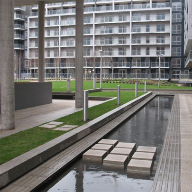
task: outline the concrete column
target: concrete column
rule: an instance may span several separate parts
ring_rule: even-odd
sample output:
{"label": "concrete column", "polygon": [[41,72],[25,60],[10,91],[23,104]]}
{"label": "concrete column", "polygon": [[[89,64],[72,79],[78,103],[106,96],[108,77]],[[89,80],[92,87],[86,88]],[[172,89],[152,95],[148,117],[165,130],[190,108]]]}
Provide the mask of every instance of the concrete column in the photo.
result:
{"label": "concrete column", "polygon": [[80,0],[76,1],[76,51],[75,71],[76,86],[75,91],[75,107],[78,108],[82,108],[83,106],[83,61],[84,63],[83,54],[83,22],[84,0]]}
{"label": "concrete column", "polygon": [[44,77],[45,79],[44,74],[45,69],[44,56],[44,36],[45,26],[44,28],[45,24],[45,3],[41,1],[39,1],[38,5],[39,5],[38,9],[39,13],[38,18],[38,47],[39,45],[38,52],[38,78],[39,82],[44,82]]}
{"label": "concrete column", "polygon": [[84,99],[83,112],[83,120],[86,121],[88,120],[88,96],[89,92],[87,90],[85,91],[84,92]]}
{"label": "concrete column", "polygon": [[120,105],[120,85],[117,85],[117,105]]}
{"label": "concrete column", "polygon": [[94,75],[93,78],[93,89],[96,89],[96,79]]}
{"label": "concrete column", "polygon": [[144,92],[146,92],[146,88],[147,84],[145,80],[144,87]]}
{"label": "concrete column", "polygon": [[1,129],[7,129],[5,130],[15,129],[15,103],[14,82],[14,26],[14,1],[12,0],[0,0],[0,54],[0,69],[1,75],[0,73],[1,81]]}
{"label": "concrete column", "polygon": [[138,95],[138,85],[139,84],[135,83],[135,97],[139,96]]}

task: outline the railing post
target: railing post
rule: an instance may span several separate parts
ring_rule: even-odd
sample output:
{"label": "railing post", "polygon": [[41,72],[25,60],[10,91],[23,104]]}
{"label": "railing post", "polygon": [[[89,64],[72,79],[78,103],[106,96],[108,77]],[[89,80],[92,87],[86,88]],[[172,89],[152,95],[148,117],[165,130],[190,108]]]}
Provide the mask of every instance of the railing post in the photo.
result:
{"label": "railing post", "polygon": [[138,86],[136,82],[135,84],[135,97],[137,97],[138,90]]}
{"label": "railing post", "polygon": [[117,105],[120,105],[120,85],[117,85]]}
{"label": "railing post", "polygon": [[83,111],[83,120],[86,121],[88,120],[88,93],[90,93],[86,90],[85,92],[84,90],[84,98]]}
{"label": "railing post", "polygon": [[70,92],[70,78],[68,78],[67,81],[67,92]]}
{"label": "railing post", "polygon": [[93,78],[93,89],[96,89],[96,78],[94,73]]}
{"label": "railing post", "polygon": [[146,82],[145,80],[144,88],[144,92],[146,92]]}

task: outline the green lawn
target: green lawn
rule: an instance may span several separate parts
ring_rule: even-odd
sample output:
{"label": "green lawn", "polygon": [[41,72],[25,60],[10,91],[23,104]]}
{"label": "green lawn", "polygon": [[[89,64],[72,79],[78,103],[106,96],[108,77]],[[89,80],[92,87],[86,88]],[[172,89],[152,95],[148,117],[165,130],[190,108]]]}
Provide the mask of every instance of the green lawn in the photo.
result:
{"label": "green lawn", "polygon": [[[38,127],[34,127],[34,128],[17,133],[0,139],[0,164],[2,164],[22,154],[43,144],[61,135],[67,133],[62,131],[57,131]],[[116,105],[117,101],[116,98],[115,100],[109,101],[99,105],[89,108],[89,121],[96,118],[113,109],[119,106]],[[88,123],[83,121],[83,111],[79,111],[77,112],[69,115],[58,119],[55,121],[65,122],[65,124],[78,125],[82,125],[86,123]],[[135,94],[136,93],[128,91],[130,92],[121,92],[121,97],[120,104],[123,104],[135,98]],[[95,96],[116,97],[117,95],[116,91],[111,91],[109,92],[102,92],[90,93],[89,96]],[[145,93],[141,92],[138,92],[138,96],[140,96]]]}
{"label": "green lawn", "polygon": [[[107,88],[116,89],[118,84],[119,86],[120,84],[120,88],[123,89],[133,89],[135,88],[135,84],[119,83],[102,83],[102,88],[107,89]],[[67,82],[65,81],[52,81],[52,91],[55,92],[63,92],[67,91]],[[179,86],[175,84],[163,85],[163,81],[160,87],[160,89],[177,89],[179,90],[192,89],[192,87],[180,86]],[[84,81],[84,90],[92,89],[93,87],[93,82],[91,81]],[[157,85],[147,85],[147,89],[159,89],[159,88],[158,87]],[[71,91],[75,91],[75,81],[71,81]],[[138,84],[138,89],[144,89],[144,85],[142,84]],[[100,88],[100,83],[96,83],[96,88]]]}

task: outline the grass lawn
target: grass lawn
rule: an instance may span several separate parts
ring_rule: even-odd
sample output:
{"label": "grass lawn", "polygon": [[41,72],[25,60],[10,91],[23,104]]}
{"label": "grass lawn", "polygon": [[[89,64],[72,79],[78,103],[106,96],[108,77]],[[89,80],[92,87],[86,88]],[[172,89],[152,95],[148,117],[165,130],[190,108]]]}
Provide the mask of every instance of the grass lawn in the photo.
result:
{"label": "grass lawn", "polygon": [[[160,87],[160,88],[156,85],[147,85],[147,89],[178,89],[179,90],[192,89],[192,87],[180,86],[179,86],[175,84],[163,85],[163,81]],[[123,89],[133,89],[135,88],[135,84],[129,84],[121,82],[122,83],[102,83],[102,88],[107,89],[107,88],[116,89],[118,84]],[[67,91],[67,82],[65,81],[52,81],[52,91],[55,92],[63,92]],[[93,87],[93,82],[91,81],[84,81],[84,90],[92,89]],[[75,91],[75,81],[71,81],[71,91]],[[138,89],[144,89],[144,85],[142,84],[138,84]],[[98,88],[100,87],[100,83],[96,83],[96,88]]]}
{"label": "grass lawn", "polygon": [[[49,129],[37,127],[34,127],[34,128],[23,131],[20,132],[0,139],[0,164],[2,164],[22,154],[43,144],[61,135],[67,133],[62,131],[57,131]],[[96,118],[113,109],[119,107],[116,105],[117,101],[116,99],[115,99],[93,107],[89,108],[89,120],[95,119]],[[57,119],[56,121],[65,122],[65,124],[78,125],[82,125],[86,123],[88,123],[83,121],[83,111],[79,111],[77,112],[69,115],[62,118]],[[135,98],[135,94],[136,93],[128,91],[130,92],[121,92],[121,97],[120,104],[123,104]],[[109,92],[102,92],[90,93],[89,96],[95,96],[116,97],[117,95],[116,91],[111,91]],[[138,97],[145,93],[142,92],[138,92]]]}

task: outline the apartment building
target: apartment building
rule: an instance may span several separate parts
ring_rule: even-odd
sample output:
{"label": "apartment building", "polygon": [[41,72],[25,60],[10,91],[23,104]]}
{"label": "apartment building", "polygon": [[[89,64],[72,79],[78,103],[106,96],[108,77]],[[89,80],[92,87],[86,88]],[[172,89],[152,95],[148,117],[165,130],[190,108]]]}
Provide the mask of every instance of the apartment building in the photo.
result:
{"label": "apartment building", "polygon": [[[145,78],[158,79],[160,70],[160,78],[166,80],[178,78],[178,74],[189,71],[184,69],[184,50],[183,46],[184,42],[183,25],[184,20],[183,18],[184,0],[174,0],[170,1],[162,0],[84,0],[84,68],[85,76],[92,76],[95,72],[99,78],[102,66],[102,73],[104,77],[108,78],[112,77],[117,78],[127,77],[128,78]],[[45,17],[45,62],[47,77],[52,76],[65,77],[70,74],[72,77],[75,73],[75,15],[75,2],[66,2],[62,3],[46,4]],[[38,6],[33,6],[31,10],[31,15],[28,19],[28,33],[27,56],[28,71],[35,77],[38,69],[37,59],[38,55],[38,19],[37,21],[38,10]]]}
{"label": "apartment building", "polygon": [[184,13],[184,32],[185,30],[184,37],[184,51],[185,55],[187,58],[186,57],[185,67],[188,68],[191,72],[192,66],[192,1],[188,0],[185,0]]}
{"label": "apartment building", "polygon": [[20,7],[16,7],[15,9],[14,7],[14,74],[15,78],[20,78],[20,72],[24,72],[25,54],[25,9]]}

